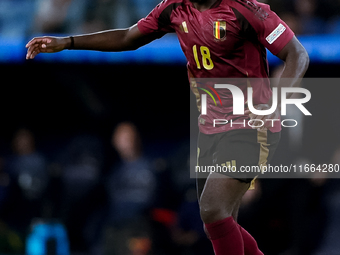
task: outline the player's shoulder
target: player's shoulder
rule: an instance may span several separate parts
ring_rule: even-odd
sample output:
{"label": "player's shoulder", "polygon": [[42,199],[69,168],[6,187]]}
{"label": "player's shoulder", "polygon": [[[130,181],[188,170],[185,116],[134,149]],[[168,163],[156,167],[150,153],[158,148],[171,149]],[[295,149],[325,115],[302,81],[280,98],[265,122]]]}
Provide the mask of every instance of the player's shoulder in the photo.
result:
{"label": "player's shoulder", "polygon": [[159,5],[166,6],[175,5],[173,4],[178,5],[179,5],[186,2],[186,0],[162,0],[159,4]]}
{"label": "player's shoulder", "polygon": [[160,2],[155,9],[156,9],[160,12],[164,14],[167,14],[167,16],[171,16],[170,15],[177,7],[182,5],[186,0],[164,0]]}
{"label": "player's shoulder", "polygon": [[270,6],[267,4],[261,3],[255,0],[222,0],[222,3],[229,6],[234,9],[235,9],[240,12],[245,16],[250,17],[255,17],[259,19],[260,20],[266,20],[270,14],[271,13]]}

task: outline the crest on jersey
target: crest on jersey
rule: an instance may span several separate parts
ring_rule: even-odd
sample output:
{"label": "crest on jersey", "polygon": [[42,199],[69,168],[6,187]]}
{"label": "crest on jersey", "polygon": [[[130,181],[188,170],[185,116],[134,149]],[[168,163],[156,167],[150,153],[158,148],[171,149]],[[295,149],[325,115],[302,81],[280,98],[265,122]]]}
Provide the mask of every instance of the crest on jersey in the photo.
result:
{"label": "crest on jersey", "polygon": [[213,31],[214,37],[219,40],[224,39],[226,36],[226,21],[216,21],[214,22]]}

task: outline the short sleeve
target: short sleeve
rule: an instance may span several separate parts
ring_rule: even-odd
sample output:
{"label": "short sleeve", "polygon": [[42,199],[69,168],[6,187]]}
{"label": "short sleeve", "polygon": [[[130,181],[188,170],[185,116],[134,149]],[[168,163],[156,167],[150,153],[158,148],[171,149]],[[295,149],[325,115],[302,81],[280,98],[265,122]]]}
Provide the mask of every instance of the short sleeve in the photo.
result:
{"label": "short sleeve", "polygon": [[268,14],[268,18],[263,21],[261,30],[258,33],[258,37],[261,43],[272,53],[276,55],[290,42],[294,35],[293,31],[292,31],[284,21],[279,18],[277,14],[270,10],[269,5],[264,5],[264,9]]}
{"label": "short sleeve", "polygon": [[139,20],[137,24],[139,29],[141,33],[145,34],[158,33],[165,33],[172,32],[174,31],[171,26],[171,21],[170,17],[171,13],[171,1],[167,0],[164,0],[156,6],[146,17]]}
{"label": "short sleeve", "polygon": [[292,31],[284,21],[279,18],[277,14],[270,9],[269,5],[257,2],[256,0],[245,1],[239,0],[241,1],[235,1],[240,3],[234,7],[245,17],[256,32],[259,42],[263,45],[272,53],[276,55],[290,42],[294,35],[293,31]]}

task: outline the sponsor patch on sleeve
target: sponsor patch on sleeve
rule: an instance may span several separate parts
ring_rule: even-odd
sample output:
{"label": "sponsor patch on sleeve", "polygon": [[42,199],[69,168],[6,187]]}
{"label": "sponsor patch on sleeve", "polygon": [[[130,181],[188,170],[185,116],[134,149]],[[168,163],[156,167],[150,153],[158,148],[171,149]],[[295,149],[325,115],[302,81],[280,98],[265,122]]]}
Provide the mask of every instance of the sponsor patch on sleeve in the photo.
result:
{"label": "sponsor patch on sleeve", "polygon": [[268,35],[266,39],[269,44],[273,44],[284,32],[286,29],[286,27],[282,24],[280,23],[278,27],[275,29],[274,30],[271,34]]}

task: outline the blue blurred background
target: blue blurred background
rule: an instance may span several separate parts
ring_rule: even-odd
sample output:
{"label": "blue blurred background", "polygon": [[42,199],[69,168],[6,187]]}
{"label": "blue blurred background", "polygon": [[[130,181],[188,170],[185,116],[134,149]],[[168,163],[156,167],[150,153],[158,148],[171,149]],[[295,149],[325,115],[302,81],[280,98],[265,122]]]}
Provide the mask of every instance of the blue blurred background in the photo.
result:
{"label": "blue blurred background", "polygon": [[[158,2],[154,0],[0,0],[0,70],[1,75],[0,100],[0,254],[134,254],[184,254],[213,254],[211,246],[203,231],[196,199],[195,180],[189,178],[190,140],[190,110],[195,109],[195,100],[189,89],[184,58],[175,35],[168,35],[134,52],[112,53],[81,51],[66,51],[54,54],[39,55],[34,61],[25,61],[25,45],[32,37],[40,35],[69,35],[130,26],[149,13]],[[266,254],[306,255],[311,254],[340,254],[338,238],[340,234],[340,182],[322,175],[312,179],[297,179],[259,180],[255,191],[248,192],[243,201],[239,221],[258,241],[259,247]],[[305,119],[299,115],[301,126],[293,131],[284,129],[281,144],[274,160],[276,164],[305,163],[340,163],[339,114],[338,85],[325,83],[308,88],[313,96],[307,107],[314,115]],[[270,0],[269,4],[295,32],[310,54],[311,62],[307,77],[338,77],[340,68],[340,2],[333,0]],[[269,54],[271,75],[276,78],[282,67],[276,57]],[[175,96],[177,105],[170,104]]]}

